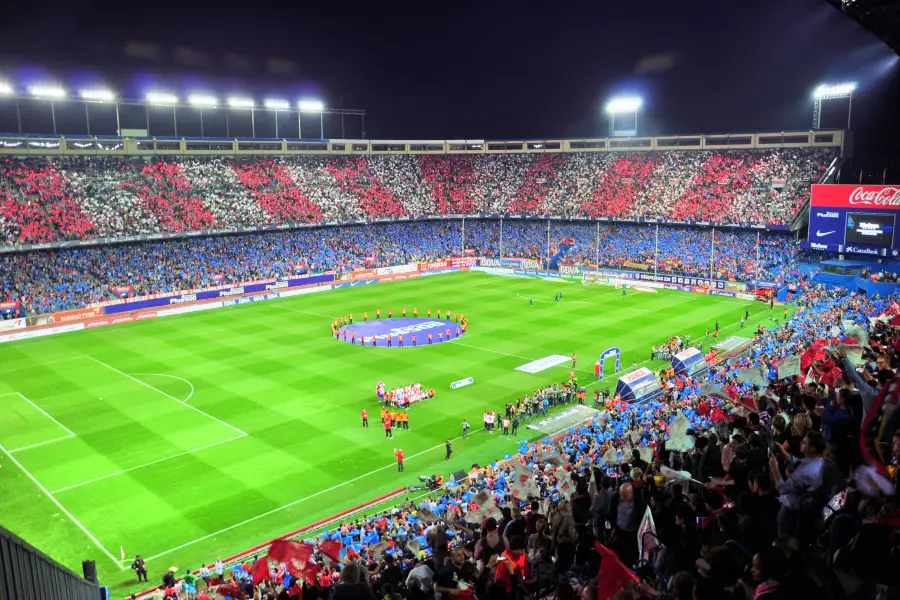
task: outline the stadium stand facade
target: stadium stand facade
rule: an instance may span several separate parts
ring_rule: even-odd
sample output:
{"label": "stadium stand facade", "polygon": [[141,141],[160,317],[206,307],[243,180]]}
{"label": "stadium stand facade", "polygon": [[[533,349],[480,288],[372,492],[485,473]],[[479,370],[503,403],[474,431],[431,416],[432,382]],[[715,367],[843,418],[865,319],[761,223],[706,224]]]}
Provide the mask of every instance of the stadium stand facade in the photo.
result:
{"label": "stadium stand facade", "polygon": [[101,598],[100,589],[96,582],[88,581],[62,566],[4,528],[0,527],[0,599],[95,600]]}
{"label": "stadium stand facade", "polygon": [[[618,151],[615,140],[476,143],[461,145],[453,142],[343,143],[329,140],[321,147],[281,140],[272,155],[260,155],[243,141],[4,139],[0,160],[0,274],[4,275],[0,300],[20,303],[28,315],[75,309],[112,298],[117,287],[132,285],[137,296],[294,275],[300,266],[311,271],[341,271],[466,255],[535,259],[548,266],[564,239],[569,242],[558,265],[625,268],[741,282],[763,280],[786,284],[796,279],[788,222],[807,200],[809,183],[819,181],[839,153],[840,131],[794,134],[713,137],[632,139],[633,149]],[[359,148],[360,155],[348,155],[347,148]]]}

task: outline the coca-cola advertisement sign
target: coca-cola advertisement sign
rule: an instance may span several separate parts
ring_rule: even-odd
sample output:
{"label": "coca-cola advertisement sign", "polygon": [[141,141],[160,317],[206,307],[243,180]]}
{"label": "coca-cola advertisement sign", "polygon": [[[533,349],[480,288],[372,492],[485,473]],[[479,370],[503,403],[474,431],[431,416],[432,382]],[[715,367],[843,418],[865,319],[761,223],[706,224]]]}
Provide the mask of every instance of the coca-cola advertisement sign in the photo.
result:
{"label": "coca-cola advertisement sign", "polygon": [[811,203],[812,207],[863,208],[868,208],[884,210],[900,210],[900,187],[896,186],[861,185],[833,185],[817,184],[812,186]]}

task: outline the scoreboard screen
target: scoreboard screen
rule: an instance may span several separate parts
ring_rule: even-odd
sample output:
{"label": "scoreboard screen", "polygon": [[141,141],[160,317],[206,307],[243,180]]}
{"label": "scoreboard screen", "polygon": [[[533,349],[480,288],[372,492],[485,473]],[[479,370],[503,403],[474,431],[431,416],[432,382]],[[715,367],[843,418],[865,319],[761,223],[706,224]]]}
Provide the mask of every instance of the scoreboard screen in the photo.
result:
{"label": "scoreboard screen", "polygon": [[848,212],[846,221],[845,244],[863,244],[888,248],[893,247],[895,215],[886,213],[858,212]]}

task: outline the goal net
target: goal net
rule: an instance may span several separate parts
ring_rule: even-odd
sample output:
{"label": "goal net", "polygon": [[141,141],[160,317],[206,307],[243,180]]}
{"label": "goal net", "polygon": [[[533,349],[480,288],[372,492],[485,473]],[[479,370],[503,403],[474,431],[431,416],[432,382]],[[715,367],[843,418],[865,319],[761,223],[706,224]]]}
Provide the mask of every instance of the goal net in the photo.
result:
{"label": "goal net", "polygon": [[620,289],[629,285],[631,281],[627,279],[621,279],[616,277],[594,273],[582,273],[582,284],[587,285],[594,284],[607,286],[611,286],[617,289]]}

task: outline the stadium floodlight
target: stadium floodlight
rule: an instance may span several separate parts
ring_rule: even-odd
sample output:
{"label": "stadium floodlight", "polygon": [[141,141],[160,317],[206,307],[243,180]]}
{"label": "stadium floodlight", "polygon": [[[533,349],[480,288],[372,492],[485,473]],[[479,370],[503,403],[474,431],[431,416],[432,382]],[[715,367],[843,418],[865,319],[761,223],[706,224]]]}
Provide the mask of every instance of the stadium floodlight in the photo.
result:
{"label": "stadium floodlight", "polygon": [[636,112],[642,105],[642,99],[639,97],[618,97],[609,101],[606,106],[606,113],[611,114],[629,113]]}
{"label": "stadium floodlight", "polygon": [[151,92],[146,94],[146,101],[151,104],[160,105],[173,105],[178,103],[178,96],[169,93]]}
{"label": "stadium floodlight", "polygon": [[313,100],[300,100],[297,105],[300,112],[313,113],[319,113],[323,112],[325,107],[323,101]]}
{"label": "stadium floodlight", "polygon": [[0,81],[0,95],[12,95],[14,91],[12,85],[4,81]]}
{"label": "stadium floodlight", "polygon": [[813,129],[820,129],[822,106],[823,101],[839,99],[848,99],[847,120],[847,129],[850,129],[852,109],[852,96],[857,87],[857,83],[852,81],[835,84],[822,84],[816,87],[813,92],[814,105],[813,124]]}
{"label": "stadium floodlight", "polygon": [[844,98],[849,97],[856,90],[857,84],[856,82],[846,82],[848,83],[843,83],[831,85],[826,84],[820,85],[814,90],[813,95],[815,99],[821,99]]}
{"label": "stadium floodlight", "polygon": [[115,95],[112,91],[104,89],[84,89],[79,92],[82,99],[86,101],[103,102],[109,102],[115,100]]}
{"label": "stadium floodlight", "polygon": [[218,102],[216,96],[197,94],[192,94],[188,96],[188,103],[195,106],[204,107],[215,107]]}
{"label": "stadium floodlight", "polygon": [[[609,117],[609,130],[610,136],[626,136],[630,137],[637,134],[637,129],[638,111],[642,105],[642,98],[634,96],[632,97],[616,97],[611,99],[605,106],[605,111]],[[624,128],[617,128],[617,116],[623,116],[619,121],[626,123],[628,126]],[[634,118],[629,118],[629,115]]]}
{"label": "stadium floodlight", "polygon": [[267,109],[274,110],[287,110],[291,107],[287,100],[279,99],[270,99],[264,99],[264,105]]}
{"label": "stadium floodlight", "polygon": [[256,105],[252,98],[238,97],[228,97],[227,102],[228,106],[234,108],[252,108]]}
{"label": "stadium floodlight", "polygon": [[65,90],[57,86],[45,85],[36,85],[28,88],[30,94],[37,98],[56,99],[63,99],[66,95]]}

